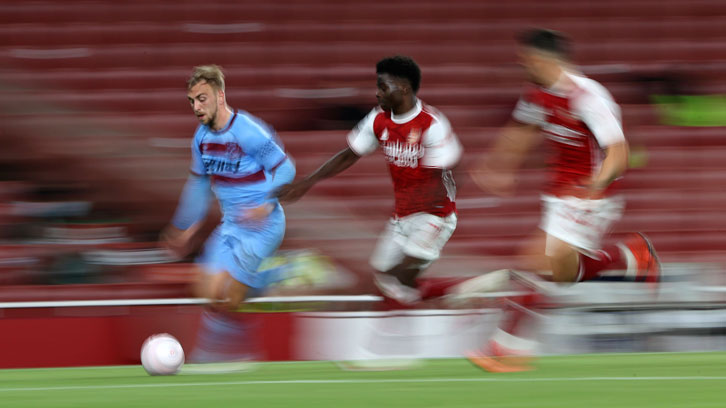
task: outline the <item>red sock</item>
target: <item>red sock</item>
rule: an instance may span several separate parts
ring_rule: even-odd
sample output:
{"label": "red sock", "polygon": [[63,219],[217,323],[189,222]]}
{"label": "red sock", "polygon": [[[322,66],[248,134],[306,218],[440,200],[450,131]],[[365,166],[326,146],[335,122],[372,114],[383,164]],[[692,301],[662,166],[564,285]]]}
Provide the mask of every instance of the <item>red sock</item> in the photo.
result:
{"label": "red sock", "polygon": [[626,269],[627,265],[626,260],[621,251],[616,245],[610,245],[589,255],[580,254],[580,275],[578,281],[583,281],[592,280],[600,277],[603,271],[618,270]]}
{"label": "red sock", "polygon": [[512,335],[517,335],[520,333],[522,325],[526,320],[525,318],[529,315],[531,310],[541,301],[541,295],[536,292],[532,292],[519,296],[513,296],[505,299],[506,303],[504,307],[503,306],[504,317],[499,326],[500,329]]}
{"label": "red sock", "polygon": [[428,299],[441,297],[447,294],[449,289],[471,278],[472,277],[448,277],[446,278],[435,278],[417,279],[418,286],[422,299]]}

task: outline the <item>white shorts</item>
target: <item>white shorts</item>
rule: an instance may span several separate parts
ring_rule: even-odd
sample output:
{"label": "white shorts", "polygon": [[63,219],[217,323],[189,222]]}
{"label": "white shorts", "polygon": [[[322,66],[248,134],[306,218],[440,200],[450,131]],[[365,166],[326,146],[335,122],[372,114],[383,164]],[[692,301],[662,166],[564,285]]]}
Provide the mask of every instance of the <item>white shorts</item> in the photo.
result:
{"label": "white shorts", "polygon": [[426,213],[415,213],[402,218],[391,218],[379,239],[370,261],[374,269],[383,272],[387,271],[399,264],[407,256],[429,261],[423,266],[426,267],[439,258],[441,250],[454,232],[457,222],[456,214],[452,214],[446,217],[441,217]]}
{"label": "white shorts", "polygon": [[543,214],[540,227],[547,235],[547,239],[545,251],[546,256],[552,255],[552,244],[549,237],[556,238],[576,248],[586,251],[595,251],[601,248],[601,240],[609,231],[613,224],[621,218],[624,208],[624,200],[622,196],[610,197],[596,200],[582,199],[574,197],[559,197],[542,195]]}

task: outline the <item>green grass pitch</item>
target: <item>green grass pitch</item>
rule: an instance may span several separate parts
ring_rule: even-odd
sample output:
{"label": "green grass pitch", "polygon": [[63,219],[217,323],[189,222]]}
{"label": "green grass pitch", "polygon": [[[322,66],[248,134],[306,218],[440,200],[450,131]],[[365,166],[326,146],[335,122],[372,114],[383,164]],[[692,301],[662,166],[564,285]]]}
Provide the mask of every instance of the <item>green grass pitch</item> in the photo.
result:
{"label": "green grass pitch", "polygon": [[374,407],[493,407],[580,408],[681,407],[685,408],[726,407],[726,353],[667,353],[663,354],[607,354],[545,357],[539,360],[536,371],[507,374],[491,374],[480,371],[462,359],[429,360],[416,369],[382,372],[343,372],[332,362],[271,363],[260,365],[255,371],[235,374],[185,374],[167,377],[149,377],[140,366],[0,370],[0,407],[74,407],[195,407],[210,408],[233,407]]}

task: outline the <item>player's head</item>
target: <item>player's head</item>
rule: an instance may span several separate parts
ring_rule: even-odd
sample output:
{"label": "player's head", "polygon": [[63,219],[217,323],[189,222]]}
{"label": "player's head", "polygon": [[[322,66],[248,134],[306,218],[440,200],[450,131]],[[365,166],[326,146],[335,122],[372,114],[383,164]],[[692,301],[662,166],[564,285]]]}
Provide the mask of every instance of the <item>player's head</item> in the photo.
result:
{"label": "player's head", "polygon": [[385,110],[390,110],[401,105],[408,98],[413,98],[419,89],[421,78],[421,70],[412,58],[405,56],[395,56],[385,58],[379,61],[376,66],[377,77],[377,89],[376,96],[380,106]]}
{"label": "player's head", "polygon": [[196,116],[202,124],[212,126],[215,122],[220,107],[226,109],[224,75],[220,66],[214,65],[204,65],[195,67],[190,78],[187,82],[187,97],[192,108]]}
{"label": "player's head", "polygon": [[519,45],[519,57],[524,68],[532,81],[540,85],[549,86],[558,79],[564,65],[568,63],[570,58],[570,42],[568,38],[561,33],[550,30],[537,28],[525,31],[520,34],[517,38]]}

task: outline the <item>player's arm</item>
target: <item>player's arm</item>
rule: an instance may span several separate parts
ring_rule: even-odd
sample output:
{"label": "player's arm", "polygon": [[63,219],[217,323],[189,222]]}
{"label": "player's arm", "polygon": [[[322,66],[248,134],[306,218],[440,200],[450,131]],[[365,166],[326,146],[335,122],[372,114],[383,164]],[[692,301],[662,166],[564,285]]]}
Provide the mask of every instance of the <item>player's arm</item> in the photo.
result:
{"label": "player's arm", "polygon": [[423,136],[422,141],[424,148],[424,155],[421,162],[422,167],[443,169],[448,170],[453,169],[460,162],[463,152],[463,147],[450,125],[446,117],[440,116],[426,131]]}
{"label": "player's arm", "polygon": [[172,219],[171,224],[175,227],[181,230],[186,230],[201,221],[206,215],[209,208],[209,204],[211,195],[211,184],[208,176],[190,172],[181,195],[176,211]]}
{"label": "player's arm", "polygon": [[207,214],[211,197],[211,184],[205,168],[196,135],[191,142],[191,157],[190,172],[179,200],[177,208],[170,224],[161,233],[160,240],[178,255],[183,257],[190,251],[189,244],[193,236],[200,227]]}
{"label": "player's arm", "polygon": [[484,158],[480,164],[491,169],[499,171],[512,171],[521,167],[529,152],[542,141],[542,137],[539,125],[511,120],[502,130],[490,151]]}
{"label": "player's arm", "polygon": [[530,151],[541,142],[542,137],[539,125],[511,120],[509,124],[502,129],[493,146],[471,170],[470,174],[474,182],[482,189],[498,195],[505,196],[513,194],[515,186],[515,173],[521,166]]}
{"label": "player's arm", "polygon": [[542,139],[541,129],[547,122],[545,110],[537,101],[537,90],[529,90],[521,96],[514,109],[509,123],[503,128],[490,152],[481,163],[483,167],[498,171],[514,171],[521,167],[527,155]]}
{"label": "player's arm", "polygon": [[595,193],[606,189],[610,184],[624,173],[627,168],[628,157],[629,153],[629,147],[627,142],[623,141],[609,146],[605,150],[605,156],[600,171],[594,175],[589,187]]}
{"label": "player's arm", "polygon": [[321,180],[335,176],[350,167],[363,156],[372,153],[378,147],[378,141],[374,132],[374,123],[377,116],[381,111],[378,109],[373,109],[348,135],[347,139],[349,147],[340,151],[326,162],[314,172],[304,178],[283,187],[277,191],[276,195],[281,201],[288,202],[293,202],[299,200],[314,185]]}
{"label": "player's arm", "polygon": [[275,191],[293,181],[296,171],[294,163],[284,150],[281,144],[277,142],[274,132],[270,129],[261,126],[257,129],[253,129],[249,135],[245,138],[245,146],[250,155],[255,159],[268,175],[268,183],[270,194],[270,200],[257,207],[245,210],[240,216],[240,221],[260,221],[264,219],[276,208],[277,204],[273,199]]}
{"label": "player's arm", "polygon": [[591,196],[596,197],[627,170],[629,147],[624,135],[619,117],[619,112],[613,110],[618,108],[613,104],[608,106],[606,99],[589,95],[577,103],[577,112],[593,134],[599,145],[603,149],[605,156],[599,171],[594,174],[591,179],[585,181],[586,186],[590,191]]}
{"label": "player's arm", "polygon": [[[270,197],[272,198],[276,197],[277,191],[281,188],[288,186],[294,179],[296,172],[295,166],[290,158],[286,157],[279,165],[269,171],[272,177],[272,182],[270,185]],[[247,209],[244,213],[240,215],[240,221],[259,221],[264,219],[273,212],[276,206],[275,202],[267,202],[258,207]]]}
{"label": "player's arm", "polygon": [[210,181],[208,176],[191,172],[186,182],[179,201],[177,208],[170,224],[162,232],[160,238],[162,242],[181,257],[186,256],[190,249],[189,244],[192,238],[201,225],[207,214],[211,196]]}
{"label": "player's arm", "polygon": [[318,169],[309,175],[293,183],[284,186],[276,191],[276,195],[281,201],[288,202],[293,202],[299,199],[314,185],[321,180],[335,176],[353,165],[361,157],[349,147],[339,152],[327,161]]}
{"label": "player's arm", "polygon": [[499,195],[509,195],[513,193],[515,184],[514,172],[521,167],[528,153],[542,141],[541,128],[546,122],[546,116],[544,110],[535,100],[534,91],[524,93],[514,108],[510,122],[502,129],[493,146],[471,172],[472,179],[480,188]]}

